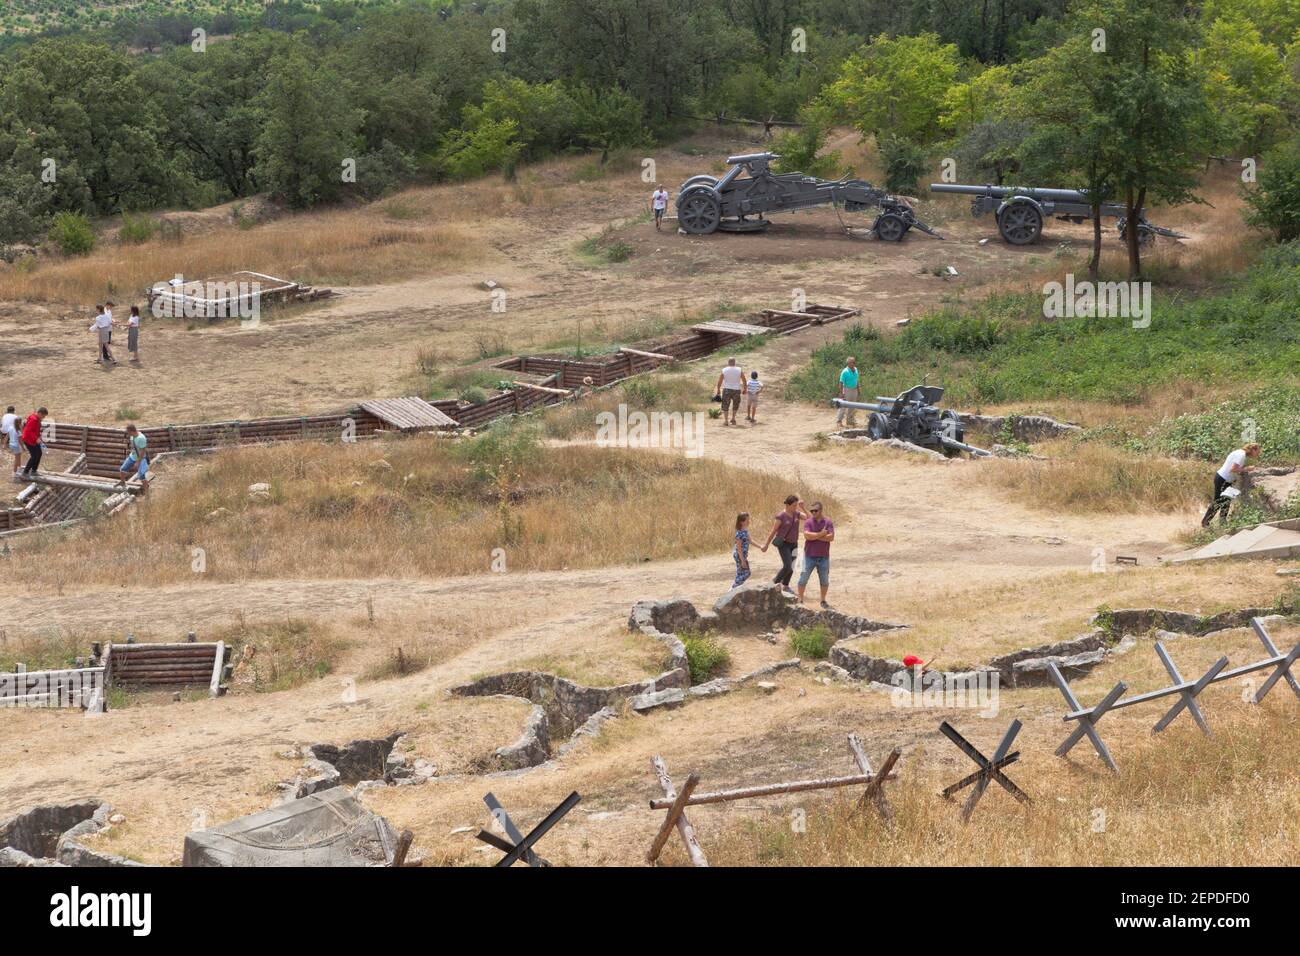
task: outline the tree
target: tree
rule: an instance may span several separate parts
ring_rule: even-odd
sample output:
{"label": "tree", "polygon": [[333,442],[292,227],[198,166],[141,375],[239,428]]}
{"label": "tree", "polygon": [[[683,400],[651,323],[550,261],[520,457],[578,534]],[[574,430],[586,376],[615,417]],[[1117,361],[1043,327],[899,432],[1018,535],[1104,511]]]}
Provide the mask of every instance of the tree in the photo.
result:
{"label": "tree", "polygon": [[256,175],[273,195],[299,208],[337,199],[343,194],[345,164],[356,159],[360,151],[360,111],[347,105],[347,98],[338,92],[347,89],[341,77],[324,69],[314,70],[300,51],[294,51],[273,65],[265,91],[258,97],[265,123],[256,141],[257,156]]}
{"label": "tree", "polygon": [[1257,155],[1274,144],[1287,127],[1287,118],[1283,107],[1295,94],[1295,85],[1276,49],[1264,41],[1257,27],[1245,19],[1215,19],[1205,31],[1204,41],[1198,54],[1205,66],[1206,95],[1214,118],[1215,149],[1231,154],[1240,149],[1245,155]]}
{"label": "tree", "polygon": [[584,86],[573,91],[572,96],[577,115],[578,137],[584,145],[601,150],[601,164],[607,161],[611,150],[632,146],[644,139],[645,133],[642,124],[643,107],[631,95],[618,89],[602,90]]}
{"label": "tree", "polygon": [[929,144],[938,138],[942,131],[939,120],[945,95],[958,75],[960,64],[957,47],[941,42],[936,34],[889,38],[882,34],[843,64],[838,77],[823,93],[822,98],[838,116],[853,124],[864,135],[879,138],[888,133],[922,145]]}
{"label": "tree", "polygon": [[[1025,144],[1022,158],[1038,172],[1053,168],[1090,194],[1094,224],[1094,250],[1089,272],[1096,276],[1101,242],[1100,203],[1114,195],[1124,203],[1126,218],[1135,228],[1150,200],[1180,203],[1195,200],[1195,188],[1210,127],[1202,75],[1191,54],[1196,29],[1178,0],[1085,0],[1068,19],[1065,41],[1025,67],[1031,79],[1018,90],[1018,107],[1036,123],[1036,131]],[[1126,231],[1130,279],[1140,279],[1141,265],[1138,228]]]}

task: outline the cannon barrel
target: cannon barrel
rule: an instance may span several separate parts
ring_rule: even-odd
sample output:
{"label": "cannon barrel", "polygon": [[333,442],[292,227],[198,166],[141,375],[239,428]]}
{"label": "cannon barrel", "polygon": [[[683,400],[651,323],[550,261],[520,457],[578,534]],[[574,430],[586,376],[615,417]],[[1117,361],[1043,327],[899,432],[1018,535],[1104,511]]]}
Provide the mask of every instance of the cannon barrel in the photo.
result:
{"label": "cannon barrel", "polygon": [[1019,195],[1041,200],[1050,200],[1064,202],[1087,203],[1089,199],[1086,193],[1078,190],[1066,189],[982,185],[931,183],[929,187],[931,192],[940,193],[970,195],[981,195],[999,198],[1006,198]]}
{"label": "cannon barrel", "polygon": [[831,399],[831,405],[838,408],[841,407],[888,414],[892,412],[892,404],[888,406],[879,404],[848,401],[837,398]]}

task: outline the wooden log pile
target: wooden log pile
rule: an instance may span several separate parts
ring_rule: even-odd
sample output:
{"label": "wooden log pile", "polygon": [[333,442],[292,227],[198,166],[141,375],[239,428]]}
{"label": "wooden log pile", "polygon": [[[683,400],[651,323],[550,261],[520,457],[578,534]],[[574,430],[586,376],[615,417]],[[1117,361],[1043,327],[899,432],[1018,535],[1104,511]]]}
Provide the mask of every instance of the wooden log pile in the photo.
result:
{"label": "wooden log pile", "polygon": [[207,686],[212,698],[223,692],[222,680],[229,676],[228,658],[230,649],[222,642],[206,642],[188,641],[183,643],[108,644],[104,652],[103,661],[109,685],[133,688],[161,688],[198,685]]}

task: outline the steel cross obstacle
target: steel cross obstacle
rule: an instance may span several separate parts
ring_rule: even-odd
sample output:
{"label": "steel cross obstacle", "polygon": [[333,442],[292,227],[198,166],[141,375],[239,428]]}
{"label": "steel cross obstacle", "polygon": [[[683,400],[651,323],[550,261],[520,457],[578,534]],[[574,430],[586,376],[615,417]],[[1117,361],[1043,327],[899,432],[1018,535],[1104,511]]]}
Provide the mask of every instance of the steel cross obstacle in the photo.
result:
{"label": "steel cross obstacle", "polygon": [[894,815],[883,788],[883,782],[897,778],[892,771],[903,751],[896,746],[883,762],[879,771],[874,771],[856,734],[848,734],[848,745],[850,754],[861,773],[854,775],[783,782],[704,793],[694,793],[700,779],[694,772],[687,776],[679,792],[669,774],[666,765],[660,756],[653,757],[651,762],[665,796],[649,800],[650,808],[669,811],[646,854],[647,862],[655,864],[674,829],[678,830],[693,866],[709,866],[685,812],[686,807],[727,802],[749,798],[859,785],[866,785],[854,808],[854,814],[869,804],[875,808],[888,828],[894,828]]}
{"label": "steel cross obstacle", "polygon": [[489,792],[483,799],[495,819],[500,823],[510,839],[503,839],[486,830],[480,830],[476,836],[481,841],[503,851],[505,855],[494,865],[498,867],[509,867],[522,858],[532,867],[550,866],[551,864],[533,851],[532,847],[574,807],[581,801],[580,796],[575,790],[555,808],[526,836],[522,834],[493,794]]}
{"label": "steel cross obstacle", "polygon": [[968,821],[983,795],[990,781],[995,781],[1022,803],[1030,803],[1032,798],[1001,772],[1003,768],[1019,759],[1019,752],[1009,753],[1011,746],[1022,727],[1021,721],[1014,719],[1001,740],[991,759],[986,757],[945,720],[938,729],[979,766],[979,770],[944,789],[941,795],[950,802],[954,793],[974,784],[974,788],[963,807],[962,820]]}
{"label": "steel cross obstacle", "polygon": [[1162,731],[1186,708],[1200,729],[1209,736],[1210,730],[1196,699],[1209,685],[1271,668],[1272,672],[1253,696],[1254,703],[1260,703],[1278,681],[1284,678],[1299,699],[1300,684],[1290,670],[1300,656],[1300,641],[1286,654],[1280,653],[1259,617],[1251,619],[1251,627],[1269,655],[1263,660],[1229,669],[1227,656],[1223,656],[1194,682],[1185,680],[1161,643],[1156,642],[1155,650],[1167,672],[1175,683],[1170,686],[1124,698],[1128,686],[1121,681],[1092,708],[1082,707],[1055,663],[1049,665],[1050,675],[1071,709],[1062,717],[1066,721],[1078,721],[1077,725],[1057,749],[1056,756],[1063,756],[1086,735],[1101,758],[1112,771],[1118,772],[1117,766],[1096,730],[1097,721],[1110,711],[1176,695],[1180,698],[1155,725],[1152,732]]}

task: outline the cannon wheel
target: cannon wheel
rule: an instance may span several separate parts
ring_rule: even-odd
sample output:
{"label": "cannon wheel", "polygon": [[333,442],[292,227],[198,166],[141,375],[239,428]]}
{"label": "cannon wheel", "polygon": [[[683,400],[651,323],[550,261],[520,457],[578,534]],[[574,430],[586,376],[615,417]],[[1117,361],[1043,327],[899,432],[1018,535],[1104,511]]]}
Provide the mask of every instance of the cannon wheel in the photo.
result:
{"label": "cannon wheel", "polygon": [[1041,234],[1043,222],[1041,213],[1036,207],[1026,202],[1017,202],[1005,207],[998,219],[999,231],[1005,241],[1014,245],[1023,245],[1035,242]]}
{"label": "cannon wheel", "polygon": [[868,416],[867,426],[868,436],[873,440],[881,440],[889,437],[890,432],[888,420],[882,413],[877,412],[873,412]]}
{"label": "cannon wheel", "polygon": [[699,235],[710,234],[716,230],[721,220],[721,209],[717,198],[706,188],[690,189],[678,203],[678,219],[684,229],[689,233]]}
{"label": "cannon wheel", "polygon": [[875,233],[879,239],[894,242],[901,241],[908,227],[906,222],[899,216],[892,213],[885,213],[878,217],[874,226]]}

